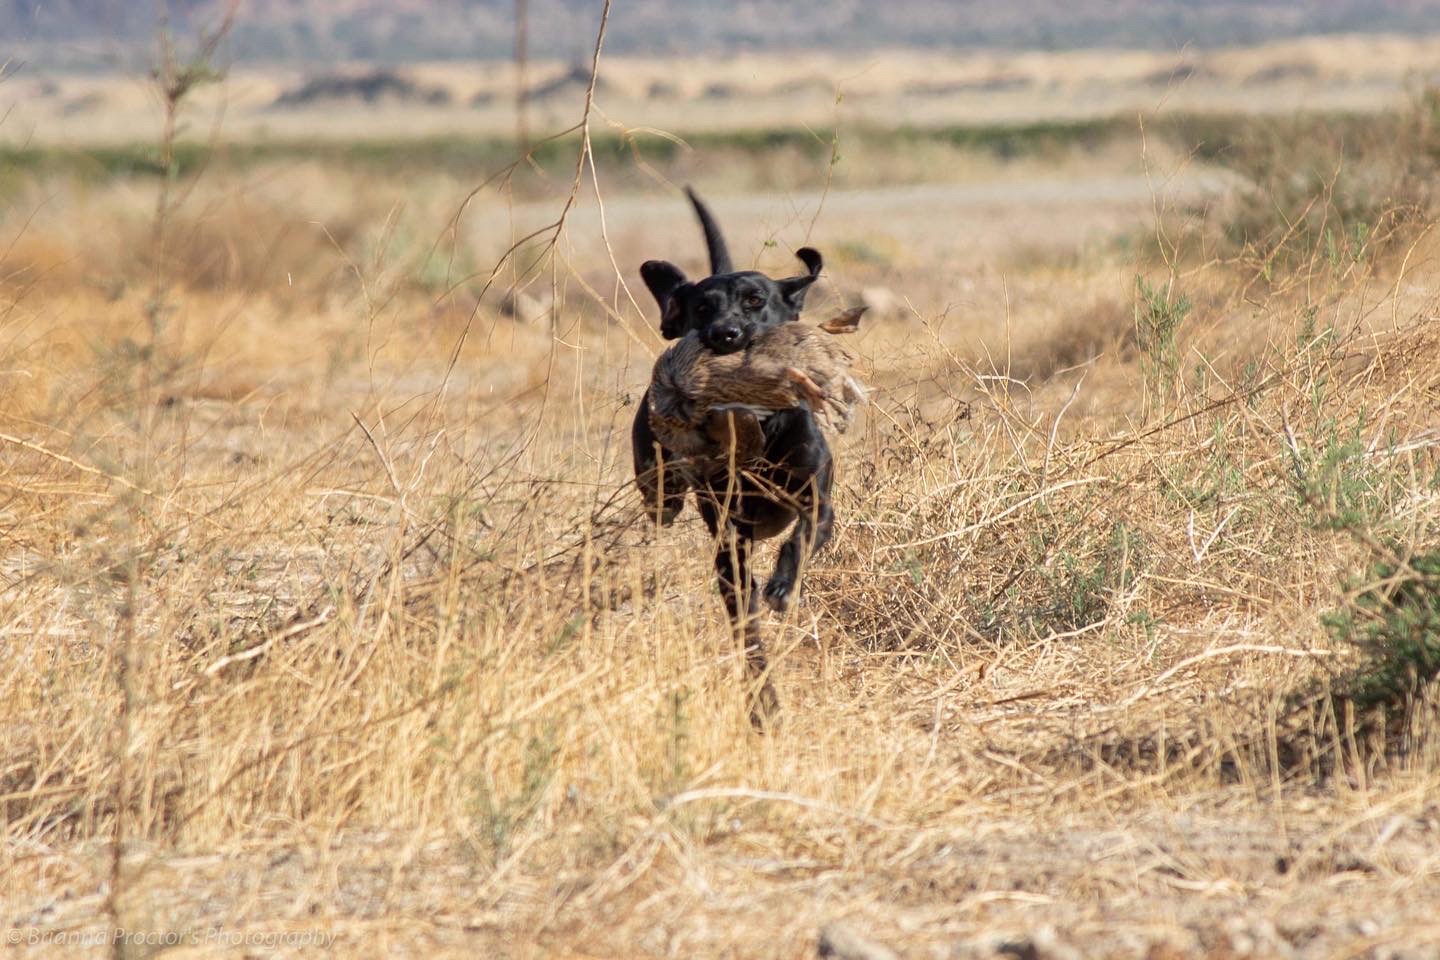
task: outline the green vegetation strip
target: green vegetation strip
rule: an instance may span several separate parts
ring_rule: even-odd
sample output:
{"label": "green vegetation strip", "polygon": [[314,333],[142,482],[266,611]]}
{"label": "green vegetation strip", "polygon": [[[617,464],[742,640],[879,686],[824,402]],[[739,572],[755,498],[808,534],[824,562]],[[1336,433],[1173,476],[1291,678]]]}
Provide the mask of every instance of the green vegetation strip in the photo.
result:
{"label": "green vegetation strip", "polygon": [[[446,136],[409,139],[291,140],[176,144],[173,153],[175,174],[183,175],[211,163],[241,168],[278,162],[316,161],[332,165],[385,172],[451,172],[467,176],[500,169],[517,158],[515,141],[507,137]],[[899,150],[924,145],[941,145],[1007,159],[1092,150],[1138,135],[1138,118],[1128,115],[1072,121],[920,127],[842,129],[840,147],[845,150],[857,144]],[[1215,160],[1261,133],[1306,135],[1322,128],[1332,136],[1373,138],[1396,126],[1396,114],[1311,113],[1281,118],[1238,114],[1168,116],[1146,120],[1146,131],[1194,151],[1202,159]],[[607,131],[592,134],[594,152],[603,162],[637,154],[650,163],[666,164],[688,151],[760,156],[783,150],[825,159],[832,150],[829,131],[787,127],[685,134],[681,142],[648,133],[631,138]],[[156,144],[133,143],[103,146],[0,146],[0,172],[14,176],[60,173],[93,181],[164,173]],[[545,170],[563,170],[574,162],[578,132],[538,142],[530,151],[533,162]]]}
{"label": "green vegetation strip", "polygon": [[[465,172],[497,168],[516,159],[516,145],[510,138],[448,136],[412,139],[308,140],[267,140],[211,144],[182,142],[174,148],[175,173],[184,175],[211,161],[241,167],[277,162],[309,160],[366,169],[413,172],[417,170]],[[1138,130],[1134,117],[1117,117],[1068,122],[853,130],[842,132],[842,143],[863,142],[901,149],[919,144],[939,144],[1008,158],[1046,154],[1061,149],[1094,149]],[[666,163],[687,150],[762,155],[781,149],[827,157],[832,147],[827,133],[793,127],[688,134],[681,144],[661,136],[641,135],[632,141],[614,133],[600,132],[592,137],[596,155],[602,159],[621,157],[637,150],[648,162]],[[11,174],[61,173],[93,180],[162,174],[163,170],[155,144],[136,143],[110,146],[0,146],[0,168]],[[1232,141],[1253,120],[1237,117],[1162,122],[1164,127],[1179,130],[1188,125],[1213,136],[1216,143]],[[536,144],[531,154],[535,163],[546,169],[573,163],[578,135],[574,133]]]}

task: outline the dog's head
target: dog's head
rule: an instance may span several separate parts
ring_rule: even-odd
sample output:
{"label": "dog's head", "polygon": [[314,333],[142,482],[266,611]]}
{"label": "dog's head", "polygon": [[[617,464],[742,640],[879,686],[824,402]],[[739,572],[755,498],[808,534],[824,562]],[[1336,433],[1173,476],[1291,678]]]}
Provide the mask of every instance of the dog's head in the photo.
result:
{"label": "dog's head", "polygon": [[796,252],[808,272],[804,275],[776,280],[756,271],[734,271],[722,236],[707,208],[692,191],[687,190],[704,230],[711,261],[712,275],[692,283],[678,267],[667,261],[648,261],[641,266],[641,276],[661,309],[661,334],[667,339],[677,339],[696,330],[707,348],[720,355],[744,350],[760,332],[798,318],[808,290],[818,277],[823,265],[821,255],[812,248],[803,248]]}
{"label": "dog's head", "polygon": [[811,248],[803,248],[796,253],[807,268],[807,274],[776,280],[754,270],[719,274],[691,283],[675,265],[665,261],[649,261],[641,266],[642,277],[659,304],[662,316],[661,333],[667,339],[677,339],[692,331],[698,332],[705,346],[719,355],[744,350],[758,334],[777,325],[797,319],[802,309],[807,291],[819,276],[823,261],[819,253]]}

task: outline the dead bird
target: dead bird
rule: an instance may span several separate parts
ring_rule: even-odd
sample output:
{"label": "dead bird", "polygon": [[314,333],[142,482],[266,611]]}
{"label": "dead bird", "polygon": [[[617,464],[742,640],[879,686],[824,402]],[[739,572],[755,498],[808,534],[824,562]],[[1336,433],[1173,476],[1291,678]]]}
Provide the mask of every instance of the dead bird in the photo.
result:
{"label": "dead bird", "polygon": [[834,334],[854,331],[865,308],[858,306],[816,327],[795,321],[761,332],[744,351],[724,354],[713,353],[694,331],[688,334],[656,360],[649,392],[649,422],[661,444],[676,453],[697,458],[725,453],[730,429],[736,432],[736,457],[742,460],[757,452],[761,441],[746,426],[755,422],[753,418],[730,418],[727,414],[744,411],[762,419],[780,410],[806,406],[824,425],[841,434],[850,426],[855,407],[866,402],[866,388],[849,372],[855,358],[836,340]]}

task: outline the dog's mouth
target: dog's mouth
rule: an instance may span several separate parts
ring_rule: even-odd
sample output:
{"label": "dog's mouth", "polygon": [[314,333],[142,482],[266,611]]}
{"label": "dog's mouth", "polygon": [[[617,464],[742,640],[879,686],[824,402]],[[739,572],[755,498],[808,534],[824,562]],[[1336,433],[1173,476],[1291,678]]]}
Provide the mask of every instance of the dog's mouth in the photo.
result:
{"label": "dog's mouth", "polygon": [[713,325],[705,329],[702,339],[706,347],[714,353],[720,355],[738,352],[745,349],[752,339],[749,331],[742,326],[725,326]]}

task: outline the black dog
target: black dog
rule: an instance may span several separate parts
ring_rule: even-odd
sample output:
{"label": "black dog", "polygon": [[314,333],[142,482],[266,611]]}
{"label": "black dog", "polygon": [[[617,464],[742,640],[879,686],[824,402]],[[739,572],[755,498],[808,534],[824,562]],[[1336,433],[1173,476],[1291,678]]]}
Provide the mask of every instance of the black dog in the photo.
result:
{"label": "black dog", "polygon": [[[725,412],[731,453],[708,464],[682,463],[662,448],[650,426],[648,392],[641,402],[631,434],[637,483],[653,516],[668,525],[683,508],[685,493],[693,487],[698,509],[716,541],[715,565],[720,592],[746,652],[747,674],[761,684],[752,702],[751,721],[762,726],[779,705],[766,673],[768,667],[759,628],[757,596],[749,566],[753,541],[774,537],[795,523],[762,595],[772,609],[785,611],[795,597],[801,562],[831,539],[834,524],[831,497],[833,462],[830,449],[811,411],[803,406],[780,411],[759,421],[752,412]],[[692,283],[669,261],[647,261],[640,274],[661,308],[663,337],[674,340],[696,330],[707,348],[721,354],[743,351],[762,330],[798,319],[808,290],[820,273],[823,260],[817,251],[805,247],[796,253],[807,269],[807,275],[775,280],[755,271],[734,271],[723,237],[705,205],[687,189],[705,235],[713,276]],[[743,435],[757,437],[761,455],[732,473],[734,451]]]}

